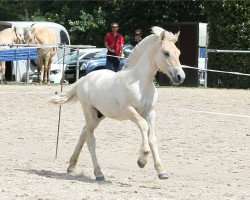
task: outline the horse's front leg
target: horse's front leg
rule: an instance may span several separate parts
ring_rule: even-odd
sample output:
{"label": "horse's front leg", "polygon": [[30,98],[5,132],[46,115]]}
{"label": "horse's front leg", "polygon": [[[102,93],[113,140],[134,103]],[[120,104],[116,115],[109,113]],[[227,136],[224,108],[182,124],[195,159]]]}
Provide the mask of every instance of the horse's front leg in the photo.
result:
{"label": "horse's front leg", "polygon": [[146,120],[138,114],[138,113],[133,107],[129,107],[128,109],[124,111],[124,114],[126,114],[129,120],[130,120],[136,124],[139,128],[141,132],[142,136],[142,144],[141,146],[140,155],[137,163],[140,168],[143,168],[147,163],[147,158],[150,152],[150,149],[148,139],[148,124]]}
{"label": "horse's front leg", "polygon": [[146,118],[147,122],[148,122],[149,130],[148,134],[149,138],[149,143],[152,154],[154,161],[154,166],[157,172],[159,178],[161,179],[165,179],[169,178],[169,177],[161,163],[158,151],[157,139],[156,138],[154,130],[155,112],[154,110],[153,110],[149,112]]}
{"label": "horse's front leg", "polygon": [[50,83],[50,68],[52,60],[49,56],[51,55],[48,53],[44,63],[44,82],[46,83]]}
{"label": "horse's front leg", "polygon": [[43,59],[40,55],[40,58],[39,56],[37,60],[38,68],[37,66],[38,76],[38,80],[40,84],[42,84],[44,72],[43,61]]}

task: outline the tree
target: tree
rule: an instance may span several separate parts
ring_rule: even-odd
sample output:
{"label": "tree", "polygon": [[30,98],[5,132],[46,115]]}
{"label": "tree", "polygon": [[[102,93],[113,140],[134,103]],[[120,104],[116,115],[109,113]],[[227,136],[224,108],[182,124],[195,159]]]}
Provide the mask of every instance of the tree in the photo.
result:
{"label": "tree", "polygon": [[[219,0],[221,1],[211,2],[207,3],[205,6],[208,17],[209,39],[209,48],[215,49],[242,50],[249,50],[250,38],[249,39],[250,21],[250,1],[233,1]],[[244,73],[249,73],[250,69],[250,59],[249,54],[214,54],[210,53],[209,56],[208,68],[229,71],[238,71]],[[208,86],[211,87],[241,88],[250,88],[250,82],[249,77],[238,76],[234,75],[229,75],[213,73],[208,73]]]}

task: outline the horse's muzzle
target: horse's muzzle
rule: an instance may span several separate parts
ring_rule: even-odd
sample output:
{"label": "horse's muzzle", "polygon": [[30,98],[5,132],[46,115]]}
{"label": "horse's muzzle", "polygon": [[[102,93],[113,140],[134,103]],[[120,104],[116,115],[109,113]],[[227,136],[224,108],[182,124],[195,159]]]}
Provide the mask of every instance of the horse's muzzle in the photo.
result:
{"label": "horse's muzzle", "polygon": [[185,79],[185,74],[182,68],[172,68],[171,70],[172,76],[172,80],[175,85],[181,84]]}

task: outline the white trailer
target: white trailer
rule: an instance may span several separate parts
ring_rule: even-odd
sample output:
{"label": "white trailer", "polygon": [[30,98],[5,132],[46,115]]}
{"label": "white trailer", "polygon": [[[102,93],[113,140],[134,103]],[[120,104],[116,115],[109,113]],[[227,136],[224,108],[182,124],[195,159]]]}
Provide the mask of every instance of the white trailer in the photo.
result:
{"label": "white trailer", "polygon": [[[70,38],[68,32],[65,27],[59,24],[51,22],[47,22],[27,21],[0,21],[0,31],[1,31],[7,28],[17,27],[18,28],[25,28],[29,27],[33,24],[36,24],[36,26],[39,26],[53,30],[55,32],[57,39],[57,43],[62,43],[68,45],[70,44]],[[15,81],[19,82],[22,81],[26,81],[26,68],[27,62],[24,60],[20,61],[12,61],[14,62],[8,61],[6,63],[6,72],[5,76],[7,81]],[[63,49],[58,48],[57,54],[53,57],[53,61],[55,61],[63,57]],[[32,65],[30,67],[30,73],[34,72],[37,68]],[[71,50],[70,49],[66,49],[66,53],[67,53]]]}

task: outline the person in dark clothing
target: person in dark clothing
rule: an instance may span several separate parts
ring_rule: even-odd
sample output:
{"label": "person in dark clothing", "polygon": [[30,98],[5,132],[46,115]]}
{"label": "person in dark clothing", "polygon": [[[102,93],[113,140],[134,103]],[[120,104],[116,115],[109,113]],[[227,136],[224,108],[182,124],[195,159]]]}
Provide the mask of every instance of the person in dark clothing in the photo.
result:
{"label": "person in dark clothing", "polygon": [[142,33],[141,29],[137,29],[135,32],[134,42],[133,40],[131,43],[132,47],[134,48],[142,39]]}

